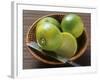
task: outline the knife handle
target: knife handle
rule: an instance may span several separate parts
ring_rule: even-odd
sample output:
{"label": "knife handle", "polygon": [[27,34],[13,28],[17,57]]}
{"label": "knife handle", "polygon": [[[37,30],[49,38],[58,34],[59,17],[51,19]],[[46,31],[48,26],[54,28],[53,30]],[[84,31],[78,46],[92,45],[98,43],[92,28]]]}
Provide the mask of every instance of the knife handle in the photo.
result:
{"label": "knife handle", "polygon": [[65,63],[66,65],[69,64],[75,67],[79,67],[80,65],[72,61],[68,61]]}

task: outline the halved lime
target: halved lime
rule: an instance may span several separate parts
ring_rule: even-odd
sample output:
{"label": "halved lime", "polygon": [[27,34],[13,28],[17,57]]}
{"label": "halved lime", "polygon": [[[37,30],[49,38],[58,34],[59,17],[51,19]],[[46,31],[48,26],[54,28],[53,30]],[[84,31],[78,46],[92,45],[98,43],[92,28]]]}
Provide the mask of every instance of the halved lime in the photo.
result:
{"label": "halved lime", "polygon": [[61,32],[62,39],[62,43],[59,49],[55,51],[57,54],[67,58],[70,58],[75,55],[75,54],[77,50],[77,42],[74,36],[71,34],[67,32],[63,32],[62,34]]}

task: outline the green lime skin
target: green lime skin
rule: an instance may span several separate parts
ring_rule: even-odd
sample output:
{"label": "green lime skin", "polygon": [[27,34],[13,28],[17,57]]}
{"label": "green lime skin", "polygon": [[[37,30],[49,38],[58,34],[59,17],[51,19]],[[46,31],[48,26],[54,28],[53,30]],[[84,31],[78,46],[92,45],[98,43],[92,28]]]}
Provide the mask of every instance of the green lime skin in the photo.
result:
{"label": "green lime skin", "polygon": [[36,30],[36,39],[39,46],[43,49],[49,51],[54,51],[60,47],[61,43],[61,35],[60,37],[61,33],[60,35],[61,32],[60,31],[55,25],[48,22],[46,22],[44,23],[39,25],[37,29]]}
{"label": "green lime skin", "polygon": [[75,55],[75,54],[77,50],[77,42],[75,37],[71,34],[67,32],[63,32],[61,33],[62,39],[62,43],[58,50],[55,51],[56,53],[57,54],[68,59]]}
{"label": "green lime skin", "polygon": [[42,19],[38,22],[37,26],[40,26],[38,25],[45,23],[43,22],[48,22],[53,24],[59,28],[60,28],[60,24],[55,18],[51,17],[46,17]]}
{"label": "green lime skin", "polygon": [[61,22],[61,27],[62,31],[71,33],[74,37],[78,38],[81,34],[82,36],[82,34],[84,30],[84,25],[82,20],[81,17],[75,14],[67,14],[69,15],[65,15]]}

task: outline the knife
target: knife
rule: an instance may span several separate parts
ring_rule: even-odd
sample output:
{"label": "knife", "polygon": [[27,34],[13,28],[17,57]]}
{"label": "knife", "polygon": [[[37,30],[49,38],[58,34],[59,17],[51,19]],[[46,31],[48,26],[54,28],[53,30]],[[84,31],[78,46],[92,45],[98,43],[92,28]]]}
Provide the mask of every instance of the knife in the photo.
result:
{"label": "knife", "polygon": [[59,55],[56,55],[50,52],[45,51],[41,49],[35,41],[33,41],[26,44],[28,45],[26,46],[30,47],[35,50],[40,52],[44,55],[51,57],[65,64],[65,65],[69,64],[73,66],[80,66],[80,65],[72,61],[71,61],[68,59]]}

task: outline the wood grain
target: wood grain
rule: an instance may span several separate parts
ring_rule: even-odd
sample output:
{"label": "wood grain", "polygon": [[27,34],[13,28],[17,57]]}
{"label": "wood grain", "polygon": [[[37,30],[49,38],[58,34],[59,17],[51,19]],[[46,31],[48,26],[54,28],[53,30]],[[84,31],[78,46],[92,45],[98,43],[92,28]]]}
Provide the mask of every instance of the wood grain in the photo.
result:
{"label": "wood grain", "polygon": [[[32,56],[26,47],[25,41],[26,37],[26,34],[29,28],[32,24],[32,23],[38,19],[39,18],[45,15],[51,14],[54,13],[61,13],[65,14],[68,12],[57,12],[43,11],[37,11],[27,10],[23,10],[23,69],[31,69],[42,68],[46,68],[61,67],[67,67],[72,66],[68,64],[68,66],[62,65],[51,65],[43,63],[42,62],[37,60],[36,58]],[[91,61],[91,43],[90,45],[91,41],[90,43],[91,39],[91,14],[87,13],[75,13],[78,14],[80,16],[81,16],[82,19],[84,23],[84,25],[87,31],[89,39],[89,44],[87,49],[84,54],[85,55],[83,55],[74,62],[76,62],[84,66],[89,66],[91,62],[90,59]]]}

